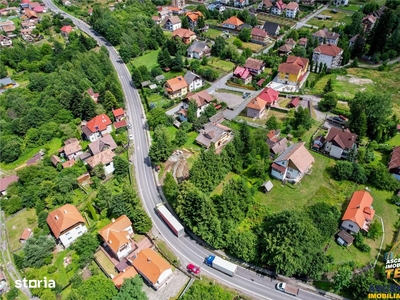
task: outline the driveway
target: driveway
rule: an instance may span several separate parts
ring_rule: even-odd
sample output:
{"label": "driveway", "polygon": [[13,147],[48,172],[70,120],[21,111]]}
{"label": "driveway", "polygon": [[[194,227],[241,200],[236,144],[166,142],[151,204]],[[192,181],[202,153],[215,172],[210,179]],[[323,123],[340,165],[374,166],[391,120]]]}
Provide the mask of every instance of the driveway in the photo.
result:
{"label": "driveway", "polygon": [[168,300],[172,298],[177,298],[189,280],[189,277],[178,269],[175,269],[172,276],[168,279],[166,283],[156,291],[152,288],[144,284],[143,286],[143,290],[146,294],[149,300]]}
{"label": "driveway", "polygon": [[314,12],[314,13],[302,20],[297,23],[295,29],[299,29],[304,26],[309,27],[316,27],[306,24],[306,23],[317,15],[321,14],[320,13],[328,8],[328,5],[325,5],[320,9]]}
{"label": "driveway", "polygon": [[240,105],[244,100],[242,96],[236,94],[225,92],[214,92],[213,95],[218,101],[221,101],[226,103],[229,109],[234,109]]}

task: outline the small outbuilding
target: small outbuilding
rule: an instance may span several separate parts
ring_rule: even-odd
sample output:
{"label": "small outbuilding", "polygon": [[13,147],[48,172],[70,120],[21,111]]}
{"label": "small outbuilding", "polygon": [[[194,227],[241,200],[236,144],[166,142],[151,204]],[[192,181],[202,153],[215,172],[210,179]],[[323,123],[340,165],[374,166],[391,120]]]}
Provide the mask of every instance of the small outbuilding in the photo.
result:
{"label": "small outbuilding", "polygon": [[354,237],[350,234],[344,230],[342,230],[337,234],[337,238],[336,240],[339,245],[347,247],[351,245],[353,243],[354,239]]}
{"label": "small outbuilding", "polygon": [[271,191],[273,187],[273,185],[271,181],[267,181],[263,183],[261,187],[265,192],[266,193]]}

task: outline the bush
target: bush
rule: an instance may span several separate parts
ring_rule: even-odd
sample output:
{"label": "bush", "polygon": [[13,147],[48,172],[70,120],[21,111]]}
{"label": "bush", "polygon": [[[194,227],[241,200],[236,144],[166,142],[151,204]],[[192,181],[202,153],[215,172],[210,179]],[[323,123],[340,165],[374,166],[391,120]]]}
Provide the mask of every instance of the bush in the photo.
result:
{"label": "bush", "polygon": [[359,232],[355,237],[354,244],[354,246],[362,252],[370,252],[372,248],[364,243],[364,239],[363,235]]}
{"label": "bush", "polygon": [[353,164],[347,161],[338,161],[334,167],[333,168],[333,178],[339,181],[346,180],[350,180],[351,176],[352,178],[353,170]]}

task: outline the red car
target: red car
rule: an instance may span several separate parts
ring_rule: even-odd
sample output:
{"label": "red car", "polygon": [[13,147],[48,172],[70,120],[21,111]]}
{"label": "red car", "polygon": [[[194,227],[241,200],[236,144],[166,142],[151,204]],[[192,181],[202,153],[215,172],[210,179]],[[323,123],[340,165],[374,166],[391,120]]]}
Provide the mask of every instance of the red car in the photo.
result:
{"label": "red car", "polygon": [[195,274],[199,274],[200,270],[200,268],[192,264],[188,264],[190,265],[187,265],[187,270],[192,273]]}

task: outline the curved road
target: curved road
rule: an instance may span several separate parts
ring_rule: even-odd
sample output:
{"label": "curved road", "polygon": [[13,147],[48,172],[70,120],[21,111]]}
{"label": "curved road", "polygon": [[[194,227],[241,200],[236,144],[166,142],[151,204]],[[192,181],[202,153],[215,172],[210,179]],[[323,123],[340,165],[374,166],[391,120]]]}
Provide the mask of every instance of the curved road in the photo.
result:
{"label": "curved road", "polygon": [[[154,208],[161,200],[153,173],[148,155],[149,145],[149,137],[148,132],[145,128],[145,121],[140,117],[144,112],[138,92],[134,87],[131,81],[131,76],[126,66],[120,59],[116,51],[104,38],[100,36],[84,22],[70,15],[68,15],[59,9],[49,0],[44,0],[48,8],[57,13],[61,13],[66,16],[72,19],[77,27],[91,36],[101,45],[106,46],[109,51],[111,61],[119,77],[126,100],[129,120],[132,124],[132,129],[130,130],[134,137],[135,154],[134,159],[136,178],[140,195],[146,210],[152,219],[154,228],[179,257],[182,263],[194,262],[194,264],[201,265],[203,274],[214,278],[219,282],[258,299],[276,300],[293,299],[293,297],[275,290],[274,286],[277,282],[241,267],[238,267],[236,275],[231,277],[207,266],[202,266],[204,259],[211,253],[186,236],[182,237],[178,239],[160,219],[155,213]],[[297,299],[316,299],[321,300],[325,298],[316,294],[301,290]]]}

